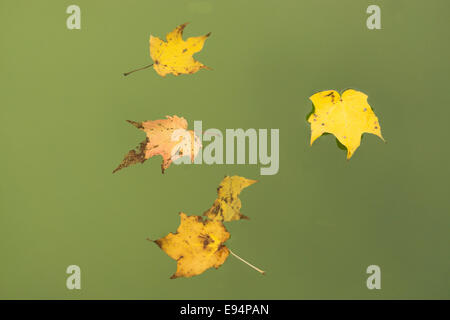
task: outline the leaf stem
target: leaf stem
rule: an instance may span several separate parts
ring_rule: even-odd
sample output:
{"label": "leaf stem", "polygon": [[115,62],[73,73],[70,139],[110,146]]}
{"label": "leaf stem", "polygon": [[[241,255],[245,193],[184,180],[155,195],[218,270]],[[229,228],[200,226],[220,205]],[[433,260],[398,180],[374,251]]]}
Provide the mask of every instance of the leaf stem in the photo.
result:
{"label": "leaf stem", "polygon": [[132,73],[138,71],[148,68],[152,66],[153,66],[153,62],[152,64],[136,69],[129,72],[123,73],[124,76],[127,76]]}
{"label": "leaf stem", "polygon": [[251,264],[237,255],[228,248],[229,252],[235,257],[249,266],[257,271],[263,275],[265,274],[265,271],[262,270]]}

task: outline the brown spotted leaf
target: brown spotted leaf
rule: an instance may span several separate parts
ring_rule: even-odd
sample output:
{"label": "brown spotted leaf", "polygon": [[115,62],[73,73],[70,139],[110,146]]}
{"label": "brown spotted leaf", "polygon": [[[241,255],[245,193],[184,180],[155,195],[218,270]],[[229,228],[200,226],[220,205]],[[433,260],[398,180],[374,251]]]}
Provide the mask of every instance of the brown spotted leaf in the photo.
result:
{"label": "brown spotted leaf", "polygon": [[182,39],[183,31],[187,24],[185,23],[176,28],[166,36],[166,42],[157,37],[150,36],[150,55],[154,62],[153,67],[158,74],[164,77],[170,73],[176,76],[183,74],[191,74],[203,69],[207,69],[209,68],[193,58],[193,54],[202,50],[205,41],[209,37],[210,33],[203,36],[193,37],[188,38],[186,41]]}
{"label": "brown spotted leaf", "polygon": [[177,261],[177,269],[171,278],[186,277],[190,277],[201,274],[206,270],[213,267],[217,269],[223,264],[229,255],[229,249],[223,244],[231,237],[222,222],[218,221],[204,220],[199,216],[188,216],[184,213],[180,213],[181,221],[176,233],[170,233],[164,237],[159,239],[154,242],[173,259]]}
{"label": "brown spotted leaf", "polygon": [[370,106],[367,101],[368,96],[361,92],[351,89],[344,91],[341,96],[336,90],[330,90],[319,92],[310,97],[314,105],[314,112],[309,116],[308,121],[311,125],[311,145],[318,138],[325,133],[331,133],[337,138],[339,142],[347,148],[347,159],[350,159],[358,147],[360,146],[362,133],[370,133],[376,135],[384,140],[382,136],[379,121],[377,117]]}
{"label": "brown spotted leaf", "polygon": [[241,206],[241,201],[238,197],[241,191],[245,188],[257,182],[257,180],[253,180],[238,176],[226,176],[222,181],[217,189],[218,196],[211,208],[206,211],[204,215],[213,220],[222,221],[230,221],[244,219],[249,219],[245,216],[240,212]]}
{"label": "brown spotted leaf", "polygon": [[154,156],[161,155],[163,159],[161,167],[163,173],[170,165],[174,161],[184,156],[189,156],[192,162],[202,146],[200,139],[192,130],[187,130],[188,125],[186,120],[182,117],[175,116],[166,116],[166,119],[140,122],[128,121],[137,128],[145,132],[147,136],[145,140],[134,150],[129,151],[119,165],[113,172],[113,173],[124,168],[138,163],[142,163]]}

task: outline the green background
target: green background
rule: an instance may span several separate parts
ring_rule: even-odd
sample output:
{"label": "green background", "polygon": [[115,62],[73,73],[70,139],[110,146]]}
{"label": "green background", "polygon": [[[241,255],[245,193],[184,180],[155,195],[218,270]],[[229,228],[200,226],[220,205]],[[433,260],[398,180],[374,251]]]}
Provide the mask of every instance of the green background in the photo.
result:
{"label": "green background", "polygon": [[[48,1],[1,0],[0,5],[1,60],[0,257],[0,298],[125,299],[308,299],[450,298],[448,167],[449,89],[449,1],[312,0],[270,1],[174,1]],[[124,120],[156,120],[174,114],[185,117],[192,127],[194,120],[203,120],[203,128],[280,128],[280,170],[276,176],[259,176],[259,165],[172,165],[162,176],[159,157],[112,174],[126,153],[145,137]],[[217,187],[224,175],[240,175],[260,181],[242,192],[243,213],[252,219],[226,224],[232,236],[227,245],[238,254],[268,272],[264,277],[231,256],[220,268],[189,279],[169,280],[177,264],[146,238],[156,239],[176,230],[179,223],[178,211],[200,215],[215,200]],[[309,126],[304,117],[312,110],[308,97],[320,90],[353,88],[366,92],[379,120],[386,143],[369,134],[349,162],[331,135],[322,137],[309,147]],[[183,22],[190,22],[184,37],[213,33],[195,58],[214,69],[185,76],[160,78],[152,68],[123,78],[122,73],[149,63],[148,35],[162,36]],[[65,268],[74,263],[82,269],[82,290],[67,290]],[[65,9],[72,3],[81,6],[82,30],[67,30]],[[366,29],[366,9],[371,3],[381,6],[382,31]],[[381,266],[381,290],[366,289],[366,268],[373,264]]]}

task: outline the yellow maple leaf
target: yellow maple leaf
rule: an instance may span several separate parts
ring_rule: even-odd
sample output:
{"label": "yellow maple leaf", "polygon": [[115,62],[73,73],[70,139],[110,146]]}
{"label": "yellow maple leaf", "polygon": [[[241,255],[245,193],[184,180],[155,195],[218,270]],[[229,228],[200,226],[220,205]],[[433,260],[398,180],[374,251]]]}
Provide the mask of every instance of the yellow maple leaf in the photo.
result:
{"label": "yellow maple leaf", "polygon": [[181,221],[176,233],[170,233],[164,237],[154,241],[157,245],[173,259],[177,261],[177,270],[170,278],[186,277],[190,277],[201,274],[206,270],[213,267],[217,269],[223,264],[229,255],[229,250],[224,244],[231,236],[221,221],[204,220],[199,216],[188,216],[184,213],[180,213]]}
{"label": "yellow maple leaf", "polygon": [[131,71],[123,74],[126,76],[136,71],[142,70],[153,66],[154,70],[161,76],[164,77],[168,74],[173,74],[177,76],[181,74],[192,74],[202,69],[211,69],[193,58],[193,54],[194,54],[202,50],[204,43],[211,33],[209,33],[203,36],[191,37],[185,41],[182,37],[184,29],[188,23],[184,23],[166,35],[166,41],[151,35],[149,41],[150,55],[154,63]]}
{"label": "yellow maple leaf", "polygon": [[157,73],[163,77],[167,74],[171,73],[176,76],[180,74],[192,74],[203,68],[208,69],[208,67],[197,61],[192,56],[193,54],[202,50],[205,40],[210,36],[210,32],[204,36],[190,37],[185,42],[182,38],[183,31],[187,24],[186,22],[176,28],[171,32],[166,35],[167,43],[157,37],[150,36],[150,55],[154,62],[153,66]]}
{"label": "yellow maple leaf", "polygon": [[211,208],[204,213],[204,215],[213,220],[222,221],[228,221],[244,219],[249,219],[245,216],[240,212],[241,206],[241,201],[238,197],[241,191],[245,188],[257,182],[257,180],[252,180],[237,176],[226,176],[222,181],[217,189],[218,196]]}
{"label": "yellow maple leaf", "polygon": [[139,145],[136,150],[129,151],[120,164],[113,172],[113,173],[121,169],[137,163],[143,163],[148,159],[156,155],[161,155],[163,159],[161,166],[162,174],[168,168],[173,161],[185,155],[190,155],[191,161],[193,161],[202,146],[200,139],[192,130],[187,130],[188,124],[184,117],[172,116],[166,116],[167,119],[139,122],[127,121],[139,129],[144,131],[148,137]]}
{"label": "yellow maple leaf", "polygon": [[314,112],[309,116],[308,121],[311,125],[311,144],[324,133],[331,133],[337,138],[339,142],[347,148],[347,159],[350,159],[355,151],[359,147],[361,140],[362,133],[369,133],[374,134],[384,140],[381,134],[381,130],[378,119],[367,101],[367,95],[361,92],[350,89],[343,92],[341,96],[337,91],[333,90],[322,91],[311,96],[310,99],[313,103],[314,107]]}

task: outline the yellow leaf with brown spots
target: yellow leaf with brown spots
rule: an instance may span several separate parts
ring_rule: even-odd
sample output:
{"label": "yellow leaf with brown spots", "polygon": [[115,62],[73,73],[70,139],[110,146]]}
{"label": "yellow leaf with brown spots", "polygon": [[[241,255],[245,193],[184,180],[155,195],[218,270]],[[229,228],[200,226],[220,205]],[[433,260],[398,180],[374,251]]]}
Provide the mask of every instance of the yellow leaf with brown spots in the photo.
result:
{"label": "yellow leaf with brown spots", "polygon": [[126,120],[139,129],[144,131],[148,137],[134,150],[129,151],[120,164],[112,173],[134,164],[141,163],[154,156],[161,155],[163,159],[161,166],[162,174],[169,167],[172,162],[184,156],[189,156],[192,162],[198,153],[202,145],[200,138],[191,130],[187,130],[188,124],[184,117],[172,116],[166,116],[166,119],[157,120],[151,121],[137,122]]}
{"label": "yellow leaf with brown spots", "polygon": [[203,68],[208,69],[209,68],[193,58],[193,54],[194,54],[202,50],[205,41],[209,37],[210,33],[203,36],[193,37],[188,38],[185,42],[182,38],[183,31],[187,24],[185,23],[176,28],[166,36],[166,42],[157,37],[150,36],[150,55],[154,62],[153,67],[158,74],[164,77],[171,73],[177,76],[181,74],[192,74]]}
{"label": "yellow leaf with brown spots", "polygon": [[314,108],[314,112],[309,116],[308,121],[311,125],[311,144],[324,133],[331,133],[337,138],[339,142],[347,148],[347,159],[350,159],[355,151],[359,147],[361,140],[362,133],[369,133],[374,134],[384,140],[381,134],[381,129],[378,119],[367,101],[368,96],[361,92],[350,89],[343,92],[341,96],[337,91],[333,90],[323,91],[315,94],[309,98],[313,102]]}
{"label": "yellow leaf with brown spots", "polygon": [[223,244],[231,237],[222,222],[218,221],[204,220],[199,216],[188,216],[184,213],[180,213],[181,221],[176,233],[170,233],[166,236],[160,239],[153,241],[173,259],[177,261],[177,270],[170,278],[186,277],[190,277],[201,274],[206,270],[213,267],[217,269],[223,264],[229,255],[229,249]]}
{"label": "yellow leaf with brown spots", "polygon": [[211,208],[204,213],[204,215],[213,220],[218,221],[230,221],[244,219],[249,219],[245,216],[240,212],[241,206],[241,201],[238,197],[241,191],[245,188],[257,182],[257,180],[252,180],[237,176],[226,176],[222,181],[217,189],[218,196]]}

